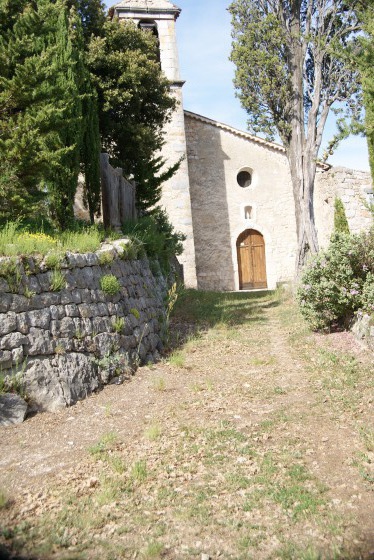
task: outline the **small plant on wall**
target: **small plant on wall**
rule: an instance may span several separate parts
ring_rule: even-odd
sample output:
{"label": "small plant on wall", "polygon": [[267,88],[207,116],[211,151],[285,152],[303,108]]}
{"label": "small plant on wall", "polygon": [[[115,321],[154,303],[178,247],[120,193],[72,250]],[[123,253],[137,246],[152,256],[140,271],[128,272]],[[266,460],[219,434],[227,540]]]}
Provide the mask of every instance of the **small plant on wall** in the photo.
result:
{"label": "small plant on wall", "polygon": [[102,291],[106,294],[112,296],[116,295],[120,290],[121,286],[117,278],[113,275],[104,275],[100,280],[100,286]]}

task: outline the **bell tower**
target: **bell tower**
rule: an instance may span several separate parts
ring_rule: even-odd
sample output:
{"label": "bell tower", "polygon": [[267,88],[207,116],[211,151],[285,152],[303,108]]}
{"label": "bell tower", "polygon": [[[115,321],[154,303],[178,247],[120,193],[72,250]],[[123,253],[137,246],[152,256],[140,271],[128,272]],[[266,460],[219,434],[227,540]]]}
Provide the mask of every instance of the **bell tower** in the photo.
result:
{"label": "bell tower", "polygon": [[189,287],[196,287],[197,283],[196,277],[195,254],[190,194],[183,104],[182,89],[184,82],[180,79],[180,74],[175,25],[181,11],[177,6],[168,0],[123,0],[114,6],[114,15],[120,19],[126,19],[133,20],[136,25],[144,29],[148,29],[157,35],[159,42],[161,68],[169,81],[172,94],[177,99],[177,107],[173,114],[172,120],[165,128],[165,144],[162,151],[167,166],[171,166],[182,157],[184,158],[179,169],[172,178],[163,184],[160,205],[165,208],[175,229],[183,232],[186,236],[183,253],[179,258],[184,270],[185,283]]}

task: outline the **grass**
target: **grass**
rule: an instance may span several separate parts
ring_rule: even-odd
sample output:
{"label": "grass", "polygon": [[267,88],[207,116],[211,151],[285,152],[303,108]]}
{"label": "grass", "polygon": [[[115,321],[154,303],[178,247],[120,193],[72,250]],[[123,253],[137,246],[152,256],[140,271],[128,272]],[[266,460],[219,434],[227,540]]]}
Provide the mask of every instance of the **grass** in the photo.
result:
{"label": "grass", "polygon": [[162,433],[162,429],[160,424],[158,423],[152,423],[151,425],[147,427],[144,431],[144,436],[150,441],[155,441],[161,437]]}
{"label": "grass", "polygon": [[[120,442],[113,431],[104,433],[87,451],[94,460],[82,462],[78,480],[72,478],[67,496],[66,488],[53,488],[54,503],[50,510],[33,513],[32,527],[24,529],[25,548],[36,555],[44,545],[46,558],[52,549],[56,558],[77,557],[105,560],[120,558],[182,558],[199,560],[205,551],[213,558],[229,560],[334,560],[359,558],[354,541],[358,531],[341,493],[355,485],[362,498],[357,505],[362,516],[370,490],[368,459],[374,445],[372,428],[360,420],[361,429],[347,431],[347,441],[361,444],[363,452],[356,456],[357,470],[351,468],[349,448],[343,460],[326,468],[327,454],[320,463],[321,436],[327,424],[330,432],[336,428],[335,418],[327,414],[323,400],[330,391],[339,414],[339,425],[354,425],[356,405],[370,393],[369,375],[364,373],[364,366],[329,346],[325,339],[318,345],[291,305],[278,305],[274,295],[220,294],[206,296],[190,291],[185,322],[182,308],[173,317],[185,325],[196,311],[200,337],[188,341],[181,348],[190,369],[181,370],[169,361],[166,371],[173,383],[173,399],[160,398],[153,392],[146,404],[129,406],[127,422],[139,421]],[[157,368],[158,377],[147,371],[145,390],[149,393],[149,380],[155,390],[165,390],[165,379]],[[206,298],[212,302],[211,316],[206,307],[202,315],[192,299],[197,298],[205,306]],[[93,475],[97,482],[93,487],[84,483]],[[355,403],[353,408],[345,405],[351,394]],[[112,425],[116,417],[113,413],[106,421]],[[342,386],[335,385],[333,374],[337,375]]]}
{"label": "grass", "polygon": [[64,275],[60,270],[56,269],[52,271],[52,273],[50,283],[50,287],[51,291],[59,291],[63,289],[66,285],[66,281]]}
{"label": "grass", "polygon": [[161,392],[163,392],[167,390],[166,383],[164,377],[160,376],[156,377],[153,377],[152,380],[152,386],[154,390]]}
{"label": "grass", "polygon": [[2,490],[0,490],[0,510],[5,509],[8,505],[9,504],[9,500],[7,494],[7,493]]}
{"label": "grass", "polygon": [[178,350],[173,351],[168,357],[168,361],[170,365],[180,368],[183,368],[185,365],[185,352]]}
{"label": "grass", "polygon": [[147,468],[147,464],[145,460],[140,460],[135,462],[131,470],[131,477],[133,481],[140,483],[146,480],[148,473]]}
{"label": "grass", "polygon": [[42,231],[28,231],[22,228],[19,222],[8,222],[5,226],[0,229],[0,256],[35,255],[45,256],[49,254],[50,267],[54,267],[53,262],[60,259],[62,255],[68,251],[76,253],[82,253],[93,252],[100,248],[100,244],[104,237],[104,233],[95,226],[86,227],[80,231],[51,232],[47,234]]}

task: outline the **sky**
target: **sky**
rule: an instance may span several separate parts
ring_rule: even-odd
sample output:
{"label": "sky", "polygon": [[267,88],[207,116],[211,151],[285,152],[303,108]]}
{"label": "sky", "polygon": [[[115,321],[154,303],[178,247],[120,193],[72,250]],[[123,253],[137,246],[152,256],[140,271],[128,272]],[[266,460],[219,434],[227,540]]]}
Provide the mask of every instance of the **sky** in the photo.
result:
{"label": "sky", "polygon": [[[235,67],[229,60],[231,49],[231,20],[227,8],[230,4],[230,0],[171,0],[183,10],[176,23],[181,77],[186,82],[183,88],[184,107],[185,109],[224,123],[240,130],[247,130],[247,115],[235,93],[233,82]],[[369,171],[367,143],[364,137],[351,136],[341,144],[333,156],[329,158],[328,163],[337,166],[342,166]],[[328,121],[324,138],[324,145],[334,136],[335,128],[333,118]],[[107,7],[115,5],[119,0],[114,1],[106,0]]]}

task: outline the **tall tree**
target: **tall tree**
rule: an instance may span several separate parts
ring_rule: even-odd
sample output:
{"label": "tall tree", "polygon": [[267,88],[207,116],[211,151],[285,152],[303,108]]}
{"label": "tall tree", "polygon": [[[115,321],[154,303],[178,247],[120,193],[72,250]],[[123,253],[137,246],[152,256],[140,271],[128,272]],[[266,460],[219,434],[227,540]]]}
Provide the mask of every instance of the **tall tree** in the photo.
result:
{"label": "tall tree", "polygon": [[309,252],[315,253],[319,249],[315,226],[313,198],[317,159],[327,118],[334,103],[344,105],[349,113],[355,112],[360,105],[360,77],[357,71],[351,68],[335,55],[338,47],[345,46],[356,38],[360,29],[354,9],[358,1],[334,0],[234,0],[229,9],[232,15],[234,44],[233,42],[232,59],[237,67],[235,81],[241,102],[248,112],[250,129],[255,133],[264,132],[270,140],[277,133],[286,149],[293,187],[298,244],[296,267],[300,270]]}
{"label": "tall tree", "polygon": [[374,0],[367,0],[365,8],[359,11],[359,16],[363,23],[363,27],[365,32],[365,36],[361,40],[363,48],[358,60],[362,76],[364,96],[364,102],[366,114],[365,125],[367,139],[368,143],[370,164],[372,177],[374,182],[374,75],[373,71],[374,65]]}
{"label": "tall tree", "polygon": [[48,203],[48,210],[59,226],[63,228],[73,216],[73,205],[79,169],[79,153],[81,142],[82,111],[77,70],[79,51],[76,47],[76,35],[81,32],[78,18],[74,10],[68,10],[65,0],[35,0],[31,2],[18,2],[19,14],[15,13],[11,2],[0,0],[0,164],[12,179],[10,193],[2,191],[2,198],[10,194],[7,209],[10,216],[16,211],[20,214],[27,214],[35,211],[39,198],[43,197]]}
{"label": "tall tree", "polygon": [[164,163],[158,152],[163,144],[163,127],[169,119],[176,104],[169,92],[169,83],[162,73],[158,61],[156,39],[152,34],[138,29],[133,22],[121,22],[117,19],[105,21],[102,37],[92,37],[89,48],[88,61],[92,77],[98,92],[100,132],[103,150],[109,154],[114,165],[122,168],[127,176],[134,178],[137,183],[137,202],[139,208],[144,209],[154,205],[160,198],[161,183],[174,173],[178,164],[169,169],[162,170]]}

